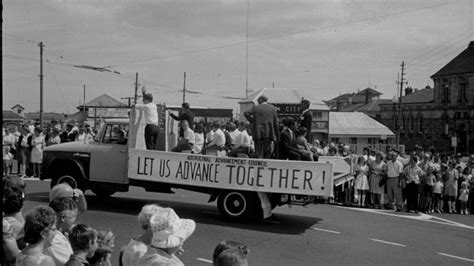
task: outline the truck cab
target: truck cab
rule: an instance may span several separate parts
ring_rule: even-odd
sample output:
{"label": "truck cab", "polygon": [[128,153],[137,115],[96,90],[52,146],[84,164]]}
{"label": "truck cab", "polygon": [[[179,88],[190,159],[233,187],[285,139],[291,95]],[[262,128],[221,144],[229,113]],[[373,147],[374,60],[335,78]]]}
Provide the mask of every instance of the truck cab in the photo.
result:
{"label": "truck cab", "polygon": [[109,196],[118,191],[128,191],[129,182],[127,176],[127,162],[129,122],[128,119],[109,119],[101,126],[100,130],[91,143],[87,144],[79,142],[70,142],[46,147],[45,149],[42,167],[42,179],[51,178],[51,186],[61,183],[67,183],[84,191],[90,189],[99,196]]}

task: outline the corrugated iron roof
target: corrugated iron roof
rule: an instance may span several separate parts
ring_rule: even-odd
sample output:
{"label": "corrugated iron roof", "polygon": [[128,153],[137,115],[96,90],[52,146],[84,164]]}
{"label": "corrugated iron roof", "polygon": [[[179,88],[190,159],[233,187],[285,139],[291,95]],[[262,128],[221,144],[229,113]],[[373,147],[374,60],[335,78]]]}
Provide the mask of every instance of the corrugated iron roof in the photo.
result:
{"label": "corrugated iron roof", "polygon": [[330,118],[329,125],[329,134],[331,137],[338,136],[351,136],[358,137],[356,136],[380,137],[381,135],[392,136],[396,135],[388,128],[374,119],[363,113],[359,112],[330,112],[329,117]]}
{"label": "corrugated iron roof", "polygon": [[433,75],[430,77],[436,77],[441,76],[461,74],[470,73],[474,73],[474,41],[471,41],[466,49],[463,51]]}
{"label": "corrugated iron roof", "polygon": [[25,119],[22,116],[12,111],[8,110],[3,110],[2,119],[5,120],[23,121]]}

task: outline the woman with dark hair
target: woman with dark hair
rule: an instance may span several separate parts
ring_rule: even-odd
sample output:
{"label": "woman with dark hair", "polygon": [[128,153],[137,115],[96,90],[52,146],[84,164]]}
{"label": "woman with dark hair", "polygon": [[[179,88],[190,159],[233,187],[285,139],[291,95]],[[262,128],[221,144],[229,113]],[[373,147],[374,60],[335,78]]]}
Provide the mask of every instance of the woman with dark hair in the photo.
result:
{"label": "woman with dark hair", "polygon": [[3,229],[2,246],[1,265],[13,265],[20,251],[17,241],[22,237],[20,233],[24,225],[24,219],[21,212],[24,204],[24,191],[25,185],[23,180],[19,177],[10,177],[3,177],[3,195],[2,199],[3,209],[2,227]]}
{"label": "woman with dark hair", "polygon": [[54,232],[56,229],[56,213],[50,207],[42,206],[38,206],[29,211],[25,216],[25,223],[24,230],[25,234],[24,241],[28,244],[17,257],[15,265],[18,266],[55,266],[53,259],[43,253],[45,242],[50,240],[54,236]]}

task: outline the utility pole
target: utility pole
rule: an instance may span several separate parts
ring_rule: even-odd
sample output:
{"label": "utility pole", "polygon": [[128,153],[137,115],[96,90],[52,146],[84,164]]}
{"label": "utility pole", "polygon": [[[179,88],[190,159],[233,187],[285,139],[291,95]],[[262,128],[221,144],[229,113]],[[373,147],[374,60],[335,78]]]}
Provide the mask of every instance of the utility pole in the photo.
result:
{"label": "utility pole", "polygon": [[400,141],[400,137],[402,125],[402,99],[403,89],[403,85],[407,83],[405,79],[405,65],[404,61],[402,61],[401,66],[401,74],[399,80],[397,82],[399,86],[399,91],[398,110],[398,120],[397,139],[396,141],[397,149],[399,149]]}
{"label": "utility pole", "polygon": [[83,90],[83,111],[85,115],[85,118],[87,118],[87,116],[85,106],[86,90],[86,86],[84,83]]}
{"label": "utility pole", "polygon": [[186,87],[186,72],[184,72],[184,76],[183,89],[183,103],[185,103],[185,99]]}
{"label": "utility pole", "polygon": [[[137,102],[137,98],[138,84],[139,86],[138,81],[138,71],[136,74],[135,87],[134,100],[134,104],[138,103]],[[130,107],[130,102],[129,105]]]}
{"label": "utility pole", "polygon": [[248,96],[248,48],[249,30],[249,12],[250,0],[247,0],[247,19],[246,36],[246,85],[245,83],[246,87],[245,93],[246,99]]}
{"label": "utility pole", "polygon": [[40,76],[39,74],[40,80],[40,112],[39,110],[40,126],[42,129],[43,125],[43,77],[44,79],[43,70],[43,50],[44,46],[43,42],[39,42],[38,45],[40,48]]}
{"label": "utility pole", "polygon": [[275,88],[275,82],[272,83],[272,88]]}

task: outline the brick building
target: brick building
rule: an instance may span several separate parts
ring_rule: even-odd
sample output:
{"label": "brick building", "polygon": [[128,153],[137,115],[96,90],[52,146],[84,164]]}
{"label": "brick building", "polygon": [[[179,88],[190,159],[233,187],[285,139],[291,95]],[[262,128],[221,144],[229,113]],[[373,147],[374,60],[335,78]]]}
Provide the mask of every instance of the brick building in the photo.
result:
{"label": "brick building", "polygon": [[[440,151],[453,151],[452,141],[456,144],[456,151],[463,153],[474,154],[474,41],[471,41],[467,48],[438,71],[430,77],[434,80],[434,88],[427,88],[420,90],[406,89],[405,94],[402,98],[402,114],[400,143],[405,145],[407,150],[411,150],[417,144],[427,147],[433,145]],[[398,128],[398,104],[392,103],[380,104],[380,121],[396,132]]]}

